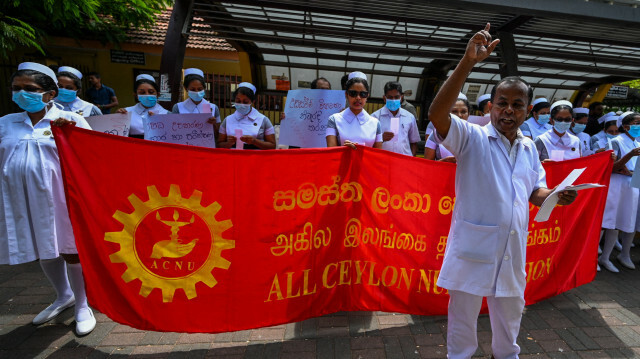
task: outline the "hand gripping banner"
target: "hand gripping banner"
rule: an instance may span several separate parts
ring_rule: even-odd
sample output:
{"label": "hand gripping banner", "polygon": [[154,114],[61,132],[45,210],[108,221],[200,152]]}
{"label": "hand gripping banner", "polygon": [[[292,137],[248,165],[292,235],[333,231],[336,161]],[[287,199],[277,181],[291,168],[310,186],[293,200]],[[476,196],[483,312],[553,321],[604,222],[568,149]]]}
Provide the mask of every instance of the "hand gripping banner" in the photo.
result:
{"label": "hand gripping banner", "polygon": [[[447,291],[436,286],[455,202],[454,181],[456,166],[367,148],[346,148],[264,151],[239,151],[201,148],[130,139],[67,126],[54,129],[62,166],[70,214],[91,305],[119,323],[146,330],[192,332],[217,332],[234,331],[292,322],[339,311],[384,311],[428,315],[445,315],[448,301]],[[581,191],[574,205],[556,208],[546,223],[531,223],[527,243],[527,304],[534,303],[593,280],[596,272],[597,245],[607,192],[606,188]],[[612,163],[609,152],[575,160],[546,164],[548,186],[555,187],[572,169],[588,167],[576,183],[597,183],[608,185]],[[532,206],[530,217],[538,210]]]}

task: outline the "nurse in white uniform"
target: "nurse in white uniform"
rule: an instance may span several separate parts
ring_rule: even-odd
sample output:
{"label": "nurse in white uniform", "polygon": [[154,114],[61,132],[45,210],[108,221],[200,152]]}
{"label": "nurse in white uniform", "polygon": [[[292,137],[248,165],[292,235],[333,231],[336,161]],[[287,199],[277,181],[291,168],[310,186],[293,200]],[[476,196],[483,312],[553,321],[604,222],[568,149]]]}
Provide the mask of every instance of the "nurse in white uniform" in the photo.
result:
{"label": "nurse in white uniform", "polygon": [[[591,137],[591,150],[594,152],[600,152],[611,149],[609,145],[610,139],[613,137],[607,136],[606,128],[611,125],[611,122],[615,123],[619,119],[615,112],[610,112],[603,115],[598,118],[598,123],[603,127],[600,131]],[[619,126],[614,126],[617,128]]]}
{"label": "nurse in white uniform", "polygon": [[83,276],[67,208],[58,153],[51,129],[51,121],[73,123],[79,127],[91,129],[84,118],[71,112],[62,111],[52,100],[58,95],[57,78],[51,69],[41,64],[28,62],[18,65],[18,71],[12,77],[11,84],[14,102],[26,112],[13,113],[0,118],[0,157],[2,161],[2,172],[0,190],[0,264],[21,264],[39,259],[44,273],[56,291],[57,299],[33,319],[33,324],[38,325],[51,320],[67,308],[75,305],[76,332],[80,335],[86,335],[94,329],[96,321],[87,303]]}
{"label": "nurse in white uniform", "polygon": [[631,176],[636,164],[637,158],[640,153],[640,144],[636,139],[640,134],[640,114],[632,112],[626,112],[619,116],[618,123],[621,133],[611,141],[612,147],[617,156],[618,160],[614,162],[613,173],[611,177],[602,225],[605,230],[605,239],[602,253],[598,260],[599,265],[614,273],[620,272],[610,260],[610,256],[621,231],[622,250],[616,258],[620,264],[629,269],[636,269],[630,257],[630,250],[636,229],[636,224],[639,192],[638,188],[631,187]]}
{"label": "nurse in white uniform", "polygon": [[96,106],[79,98],[76,93],[82,89],[82,84],[81,80],[83,76],[81,72],[72,67],[66,66],[62,66],[58,68],[57,81],[59,89],[58,96],[53,100],[57,103],[63,106],[63,110],[76,113],[77,114],[84,117],[102,115],[101,110]]}
{"label": "nurse in white uniform", "polygon": [[252,106],[255,100],[256,92],[255,86],[248,82],[244,82],[239,84],[233,95],[235,102],[234,104],[235,112],[225,118],[220,127],[217,147],[222,148],[238,148],[237,142],[241,141],[240,149],[275,149],[276,144],[275,135],[275,130],[269,118],[265,116]]}
{"label": "nurse in white uniform", "polygon": [[132,107],[122,108],[117,110],[118,113],[131,113],[130,137],[139,138],[144,139],[144,119],[155,114],[168,114],[167,110],[157,103],[157,96],[159,92],[159,87],[153,77],[147,74],[141,74],[136,77],[136,81],[134,85],[134,93],[138,103]]}
{"label": "nurse in white uniform", "polygon": [[382,148],[382,128],[379,121],[368,114],[364,107],[367,103],[367,99],[369,96],[369,85],[366,75],[360,71],[350,72],[346,85],[345,96],[347,100],[348,107],[341,112],[335,113],[328,118],[326,135],[327,147],[346,146],[354,148],[358,145],[376,148]]}
{"label": "nurse in white uniform", "polygon": [[203,113],[212,114],[208,121],[214,126],[215,138],[218,138],[218,132],[221,122],[220,112],[218,106],[205,99],[205,83],[204,74],[202,70],[195,68],[189,68],[184,71],[183,87],[188,94],[188,98],[184,101],[174,105],[171,112],[175,114],[196,114]]}
{"label": "nurse in white uniform", "polygon": [[531,117],[522,124],[520,128],[524,136],[528,137],[534,140],[542,134],[552,129],[552,127],[549,123],[551,118],[550,113],[550,102],[545,98],[538,98],[532,102],[533,107],[531,111]]}
{"label": "nurse in white uniform", "polygon": [[589,110],[588,108],[574,108],[573,111],[574,117],[574,121],[569,131],[573,135],[577,136],[580,141],[581,152],[583,157],[593,154],[590,144],[591,140],[590,136],[584,132],[586,128],[588,120]]}
{"label": "nurse in white uniform", "polygon": [[488,94],[484,94],[478,97],[477,102],[478,110],[482,112],[481,116],[490,116],[491,99],[491,95],[490,93]]}
{"label": "nurse in white uniform", "polygon": [[568,101],[562,100],[554,103],[551,107],[551,117],[553,121],[553,128],[537,137],[534,142],[538,151],[540,161],[547,161],[552,160],[553,151],[561,151],[562,155],[554,159],[557,160],[567,160],[581,157],[581,146],[579,138],[568,132],[573,123],[573,119],[572,104]]}
{"label": "nurse in white uniform", "polygon": [[[379,120],[381,125],[381,129],[383,132],[383,143],[382,148],[389,151],[411,156],[415,156],[417,149],[417,144],[420,140],[420,137],[415,117],[408,111],[401,108],[403,95],[402,86],[399,82],[393,81],[389,81],[384,86],[384,94],[385,106],[372,114],[371,116]],[[398,118],[398,134],[392,132],[391,126],[392,118]]]}
{"label": "nurse in white uniform", "polygon": [[[430,134],[425,143],[425,150],[424,159],[433,160],[453,163],[457,163],[455,157],[446,147],[441,144],[437,144],[434,139],[433,134]],[[466,95],[460,93],[456,102],[451,110],[451,114],[455,115],[459,118],[466,121],[468,120],[470,108]]]}

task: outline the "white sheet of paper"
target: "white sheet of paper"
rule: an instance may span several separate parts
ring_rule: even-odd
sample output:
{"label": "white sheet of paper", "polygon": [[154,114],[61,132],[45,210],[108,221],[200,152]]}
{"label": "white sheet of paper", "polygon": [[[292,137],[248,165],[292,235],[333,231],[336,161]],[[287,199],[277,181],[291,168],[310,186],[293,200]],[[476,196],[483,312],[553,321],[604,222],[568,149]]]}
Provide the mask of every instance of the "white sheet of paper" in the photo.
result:
{"label": "white sheet of paper", "polygon": [[202,106],[202,113],[210,113],[212,112],[211,107],[212,106],[208,103],[204,103]]}
{"label": "white sheet of paper", "polygon": [[243,135],[243,130],[241,129],[235,129],[236,145],[236,149],[243,149],[244,143],[240,139]]}
{"label": "white sheet of paper", "polygon": [[392,140],[394,142],[396,142],[398,137],[400,123],[399,125],[399,118],[394,117],[390,119],[390,131],[394,133],[394,136]]}
{"label": "white sheet of paper", "polygon": [[636,160],[636,166],[635,166],[631,181],[631,186],[636,188],[640,188],[640,160]]}
{"label": "white sheet of paper", "polygon": [[85,117],[92,130],[105,133],[127,137],[129,133],[131,118],[131,113],[126,113],[124,114],[118,113],[104,115]]}
{"label": "white sheet of paper", "polygon": [[583,168],[581,169],[574,169],[556,188],[545,200],[539,210],[534,220],[537,222],[544,222],[548,220],[552,212],[559,200],[558,193],[565,190],[577,190],[575,191],[591,188],[604,187],[603,185],[590,183],[573,186],[572,185],[577,179],[587,168]]}
{"label": "white sheet of paper", "polygon": [[563,161],[564,159],[564,151],[562,150],[551,150],[550,159],[553,161]]}

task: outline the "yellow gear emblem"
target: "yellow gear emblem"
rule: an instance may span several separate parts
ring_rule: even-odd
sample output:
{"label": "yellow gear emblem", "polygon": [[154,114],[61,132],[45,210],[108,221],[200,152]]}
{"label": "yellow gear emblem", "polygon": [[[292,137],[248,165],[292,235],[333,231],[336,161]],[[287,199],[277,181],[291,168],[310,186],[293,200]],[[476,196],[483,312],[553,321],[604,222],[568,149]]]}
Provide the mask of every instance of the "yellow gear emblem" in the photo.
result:
{"label": "yellow gear emblem", "polygon": [[[202,282],[211,288],[218,284],[212,273],[215,268],[228,269],[231,262],[221,256],[221,251],[235,247],[235,241],[223,238],[222,233],[233,226],[231,220],[217,221],[214,217],[222,207],[216,202],[205,207],[201,206],[202,192],[195,190],[189,198],[183,198],[178,185],[171,184],[167,197],[162,197],[155,186],[147,187],[149,198],[145,203],[133,193],[127,198],[135,210],[131,214],[117,210],[112,217],[124,225],[122,232],[106,232],[104,240],[120,244],[120,250],[110,255],[111,263],[124,263],[128,266],[121,278],[127,283],[137,278],[142,282],[139,294],[145,298],[156,288],[161,289],[163,302],[172,302],[176,289],[182,288],[188,299],[197,297],[196,284]],[[202,230],[197,233],[209,232],[210,238],[193,239],[184,245],[178,233],[182,226],[198,226],[199,222]],[[145,222],[148,228],[167,231],[170,226],[171,234],[168,240],[158,240],[142,227]],[[189,255],[200,257],[199,262],[193,261],[183,263],[182,259]],[[180,212],[189,212],[190,220],[180,221]],[[173,214],[173,221],[166,219],[167,214],[160,216],[160,211],[168,211]],[[154,212],[156,216],[148,216]],[[138,231],[143,232],[136,237]]]}

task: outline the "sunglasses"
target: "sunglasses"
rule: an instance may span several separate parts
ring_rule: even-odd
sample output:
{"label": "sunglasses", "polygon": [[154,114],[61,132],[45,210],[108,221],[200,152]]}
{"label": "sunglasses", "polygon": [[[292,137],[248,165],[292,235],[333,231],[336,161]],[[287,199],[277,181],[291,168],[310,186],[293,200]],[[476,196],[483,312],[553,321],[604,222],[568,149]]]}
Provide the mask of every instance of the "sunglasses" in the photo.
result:
{"label": "sunglasses", "polygon": [[571,122],[572,120],[572,118],[570,117],[566,118],[555,118],[554,121],[561,122]]}
{"label": "sunglasses", "polygon": [[369,93],[365,91],[361,91],[349,90],[347,93],[349,97],[353,97],[354,98],[358,96],[358,95],[362,98],[368,98],[369,94]]}

